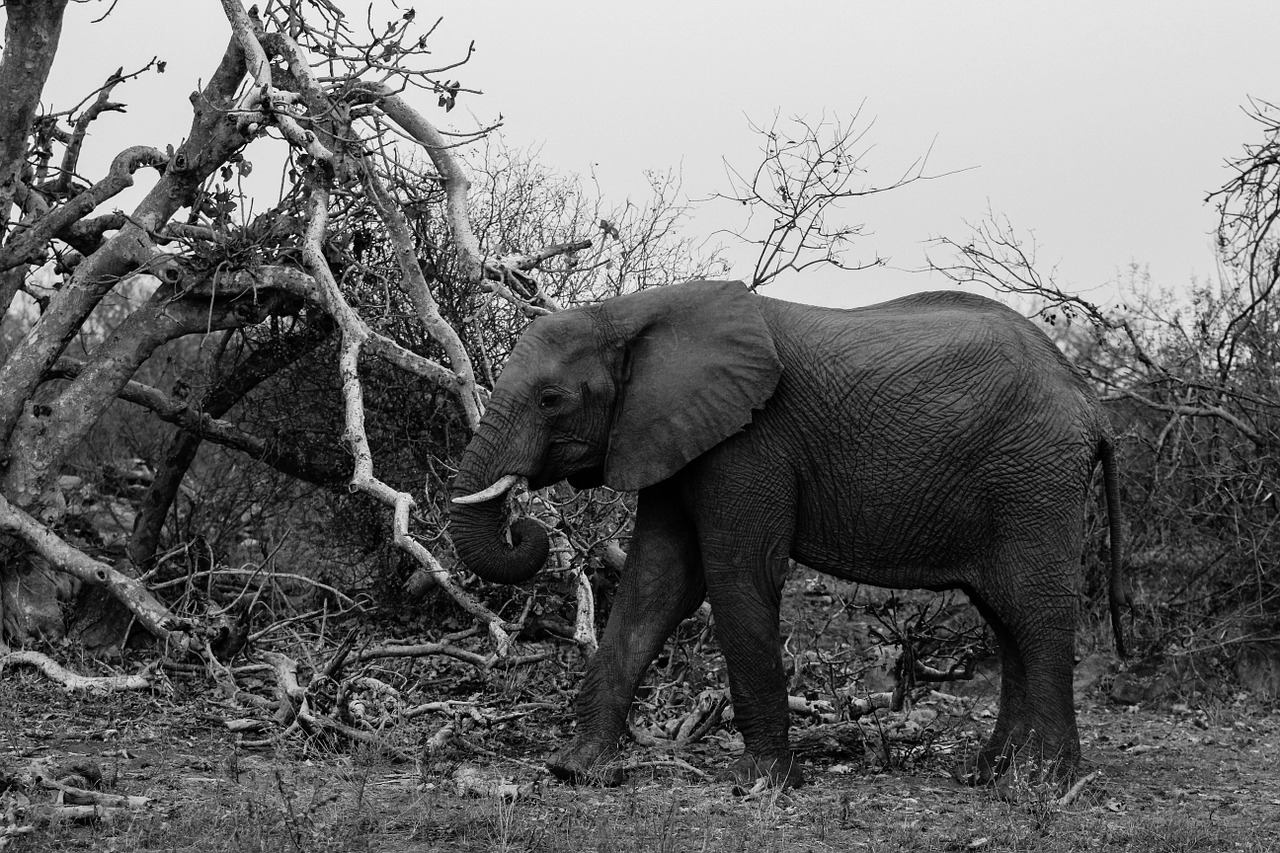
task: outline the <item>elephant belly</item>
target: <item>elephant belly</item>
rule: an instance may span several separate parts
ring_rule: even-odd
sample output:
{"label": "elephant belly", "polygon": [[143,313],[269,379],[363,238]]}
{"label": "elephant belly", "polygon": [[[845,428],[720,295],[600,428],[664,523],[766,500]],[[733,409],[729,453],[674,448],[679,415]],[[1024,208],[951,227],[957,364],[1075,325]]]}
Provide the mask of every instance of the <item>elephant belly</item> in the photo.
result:
{"label": "elephant belly", "polygon": [[887,508],[870,505],[841,507],[840,500],[801,503],[792,544],[792,558],[807,566],[843,579],[885,587],[942,589],[961,585],[991,541],[992,518],[980,505],[950,506],[897,501]]}

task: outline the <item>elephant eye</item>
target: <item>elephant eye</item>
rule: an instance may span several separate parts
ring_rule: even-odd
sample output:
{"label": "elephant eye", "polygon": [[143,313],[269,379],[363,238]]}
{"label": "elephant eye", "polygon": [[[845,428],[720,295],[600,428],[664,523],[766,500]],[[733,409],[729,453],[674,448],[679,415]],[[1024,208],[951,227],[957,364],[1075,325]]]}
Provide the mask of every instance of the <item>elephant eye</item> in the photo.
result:
{"label": "elephant eye", "polygon": [[547,411],[555,408],[563,401],[563,395],[559,392],[553,389],[544,389],[539,396],[538,404],[540,409]]}

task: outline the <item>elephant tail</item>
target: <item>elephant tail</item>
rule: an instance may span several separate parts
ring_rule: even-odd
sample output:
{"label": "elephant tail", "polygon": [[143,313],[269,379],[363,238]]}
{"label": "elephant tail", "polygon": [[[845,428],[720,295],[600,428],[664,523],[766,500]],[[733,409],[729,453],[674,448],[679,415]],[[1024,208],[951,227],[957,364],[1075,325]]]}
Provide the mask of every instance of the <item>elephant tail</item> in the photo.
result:
{"label": "elephant tail", "polygon": [[1127,657],[1122,621],[1122,608],[1133,606],[1124,572],[1123,522],[1113,444],[1109,437],[1102,436],[1098,449],[1098,457],[1102,464],[1104,488],[1109,520],[1109,548],[1111,572],[1109,590],[1109,607],[1117,654],[1122,659]]}

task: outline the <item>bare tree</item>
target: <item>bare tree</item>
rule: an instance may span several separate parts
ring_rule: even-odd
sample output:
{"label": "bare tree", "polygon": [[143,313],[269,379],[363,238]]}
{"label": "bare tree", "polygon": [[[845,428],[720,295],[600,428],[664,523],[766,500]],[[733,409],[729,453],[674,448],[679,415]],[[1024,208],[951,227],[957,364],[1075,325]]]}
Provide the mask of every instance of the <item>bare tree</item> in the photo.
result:
{"label": "bare tree", "polygon": [[[57,534],[67,504],[59,480],[66,461],[116,399],[129,400],[180,426],[165,483],[154,486],[154,510],[144,518],[132,552],[143,568],[155,552],[154,535],[199,440],[223,443],[298,475],[331,480],[335,472],[308,469],[306,456],[220,419],[242,395],[326,336],[336,339],[351,486],[392,509],[395,542],[506,647],[504,622],[459,587],[408,530],[415,499],[379,478],[366,434],[362,364],[376,358],[414,375],[451,397],[463,425],[477,424],[484,401],[461,330],[443,319],[435,294],[440,281],[423,263],[405,211],[419,201],[437,210],[449,236],[449,253],[461,282],[530,316],[555,308],[521,286],[538,263],[590,241],[496,258],[483,254],[468,214],[470,180],[454,149],[463,138],[445,136],[413,103],[418,92],[445,109],[470,92],[450,75],[467,58],[438,66],[411,11],[368,31],[327,0],[266,3],[262,12],[223,0],[231,35],[224,56],[192,99],[192,119],[184,141],[168,150],[138,146],[121,152],[101,179],[87,184],[78,175],[79,156],[91,123],[120,106],[107,99],[126,77],[114,73],[94,95],[68,112],[37,115],[43,87],[57,44],[65,2],[11,2],[0,81],[18,108],[4,112],[1,203],[19,217],[5,223],[0,259],[0,308],[26,290],[37,317],[0,366],[0,434],[5,456],[0,478],[1,580],[4,636],[13,641],[59,633],[56,599],[66,573],[114,593],[149,631],[182,644],[204,640],[133,579],[137,569],[126,560],[110,566],[78,551]],[[156,350],[174,339],[264,328],[271,323],[297,325],[297,344],[244,361],[199,400],[182,399],[135,381],[139,369]],[[415,352],[380,330],[378,320],[360,311],[370,279],[348,245],[355,224],[375,220],[396,273],[383,279],[407,303],[428,347]],[[250,221],[237,201],[234,181],[252,169],[248,154],[264,145],[286,149],[288,183],[276,203]],[[150,293],[81,359],[69,360],[66,348],[113,289],[142,275]],[[160,179],[132,211],[94,214],[130,184],[139,169],[155,169]],[[400,165],[414,149],[425,155],[421,182],[406,182]]]}
{"label": "bare tree", "polygon": [[823,118],[816,123],[797,116],[784,123],[775,115],[769,126],[751,124],[751,130],[763,138],[760,161],[748,175],[726,163],[731,191],[713,196],[746,208],[748,221],[731,235],[757,248],[750,285],[753,289],[766,285],[785,272],[798,272],[822,264],[855,271],[885,264],[878,254],[868,260],[849,258],[853,242],[866,234],[866,224],[845,222],[841,217],[842,207],[851,200],[891,191],[932,176],[925,175],[928,153],[909,165],[899,177],[880,186],[869,181],[863,161],[869,149],[865,140],[874,123],[863,123],[860,110],[846,122]]}

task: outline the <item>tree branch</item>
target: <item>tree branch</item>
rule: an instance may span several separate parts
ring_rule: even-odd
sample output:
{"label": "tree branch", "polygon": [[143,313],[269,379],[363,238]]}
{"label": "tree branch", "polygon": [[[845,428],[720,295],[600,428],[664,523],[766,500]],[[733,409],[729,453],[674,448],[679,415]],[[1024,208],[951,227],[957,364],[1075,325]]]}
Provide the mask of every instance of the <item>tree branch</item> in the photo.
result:
{"label": "tree branch", "polygon": [[160,167],[168,161],[167,155],[157,149],[144,146],[136,146],[123,151],[114,159],[106,177],[73,199],[51,210],[34,222],[16,229],[0,254],[0,270],[24,264],[38,264],[44,261],[48,242],[94,210],[99,205],[134,184],[133,174],[141,167]]}

